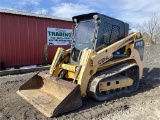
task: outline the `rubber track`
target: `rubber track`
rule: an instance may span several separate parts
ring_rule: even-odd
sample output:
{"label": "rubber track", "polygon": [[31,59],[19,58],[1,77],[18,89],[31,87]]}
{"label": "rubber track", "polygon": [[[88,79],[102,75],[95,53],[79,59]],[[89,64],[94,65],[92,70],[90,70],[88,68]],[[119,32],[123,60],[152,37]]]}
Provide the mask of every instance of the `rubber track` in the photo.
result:
{"label": "rubber track", "polygon": [[101,94],[100,98],[98,95],[97,97],[97,87],[100,81],[102,81],[117,74],[127,70],[132,67],[134,66],[138,66],[137,65],[136,63],[124,63],[122,64],[121,64],[112,68],[111,68],[108,70],[104,71],[104,70],[94,75],[90,80],[88,89],[87,94],[97,100],[102,101],[110,99],[118,95],[125,94],[126,91],[124,90],[123,89],[117,92],[106,94]]}

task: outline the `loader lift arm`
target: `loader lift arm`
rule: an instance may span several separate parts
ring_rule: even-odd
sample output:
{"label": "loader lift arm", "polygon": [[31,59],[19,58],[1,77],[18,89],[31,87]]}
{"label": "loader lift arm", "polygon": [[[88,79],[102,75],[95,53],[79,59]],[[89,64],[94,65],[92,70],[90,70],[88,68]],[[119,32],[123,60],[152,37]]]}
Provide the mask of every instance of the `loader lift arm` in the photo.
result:
{"label": "loader lift arm", "polygon": [[118,41],[119,42],[114,43],[111,45],[97,52],[97,54],[96,54],[91,58],[93,62],[93,66],[97,64],[103,65],[101,64],[103,64],[113,57],[113,53],[123,47],[130,43],[134,42],[136,39],[137,38],[142,38],[141,34],[138,32],[134,33],[132,33],[132,34],[123,39]]}

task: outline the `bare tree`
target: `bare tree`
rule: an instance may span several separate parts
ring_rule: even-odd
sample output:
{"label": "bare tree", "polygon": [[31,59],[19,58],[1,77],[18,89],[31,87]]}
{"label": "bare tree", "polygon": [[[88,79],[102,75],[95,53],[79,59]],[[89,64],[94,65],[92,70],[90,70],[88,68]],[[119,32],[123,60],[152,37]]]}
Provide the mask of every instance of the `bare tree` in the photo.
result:
{"label": "bare tree", "polygon": [[11,9],[14,10],[22,11],[23,10],[18,7],[16,5],[13,1],[11,4]]}
{"label": "bare tree", "polygon": [[150,45],[150,41],[151,39],[149,35],[145,32],[143,32],[142,35],[145,42],[146,47],[147,46]]}
{"label": "bare tree", "polygon": [[50,12],[51,10],[47,8],[48,9],[45,9],[41,8],[43,9],[38,9],[36,12],[36,14],[49,15],[50,15]]}
{"label": "bare tree", "polygon": [[160,25],[159,25],[156,30],[155,33],[154,39],[157,41],[154,41],[158,44],[160,44]]}
{"label": "bare tree", "polygon": [[[29,0],[25,0],[21,7],[17,7],[16,4],[17,3],[12,2],[11,4],[11,8],[14,10],[22,11],[29,12],[29,13],[34,12],[35,6],[34,1],[32,2]],[[35,0],[35,2],[36,2],[36,1]]]}
{"label": "bare tree", "polygon": [[158,30],[160,23],[159,25],[160,21],[160,17],[155,14],[153,14],[150,18],[149,20],[145,20],[143,23],[138,26],[138,29],[143,33],[145,33],[145,36],[147,34],[149,38],[147,39],[149,39],[148,42],[152,44],[156,43],[157,38],[156,40],[155,37],[158,32],[156,32],[160,30]]}
{"label": "bare tree", "polygon": [[26,0],[24,6],[23,6],[25,11],[28,12],[33,12],[33,11],[35,7],[35,5],[28,0]]}
{"label": "bare tree", "polygon": [[24,0],[22,6],[21,7],[17,7],[16,4],[17,3],[12,2],[11,5],[12,10],[23,11],[24,12],[33,13],[45,15],[50,15],[50,13],[51,9],[47,8],[48,9],[41,8],[37,9],[39,8],[36,9],[36,2],[38,2],[38,0],[31,0],[33,1],[29,0]]}

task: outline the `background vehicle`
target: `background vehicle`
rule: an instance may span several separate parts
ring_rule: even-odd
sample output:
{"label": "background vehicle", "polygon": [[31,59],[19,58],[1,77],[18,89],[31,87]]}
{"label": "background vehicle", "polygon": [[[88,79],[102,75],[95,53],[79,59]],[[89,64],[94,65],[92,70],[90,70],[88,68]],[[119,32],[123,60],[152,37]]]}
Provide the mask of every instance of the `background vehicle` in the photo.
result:
{"label": "background vehicle", "polygon": [[70,111],[74,110],[82,106],[82,102],[81,97],[85,97],[87,95],[99,101],[110,99],[116,96],[135,91],[139,85],[139,81],[142,77],[143,69],[143,60],[144,42],[140,33],[139,32],[133,33],[128,36],[127,35],[129,28],[128,24],[110,17],[97,13],[91,13],[73,17],[75,24],[74,38],[70,49],[66,50],[59,47],[54,58],[48,74],[41,72],[38,73],[25,83],[21,86],[17,92],[20,96],[26,100],[48,117],[55,116]]}

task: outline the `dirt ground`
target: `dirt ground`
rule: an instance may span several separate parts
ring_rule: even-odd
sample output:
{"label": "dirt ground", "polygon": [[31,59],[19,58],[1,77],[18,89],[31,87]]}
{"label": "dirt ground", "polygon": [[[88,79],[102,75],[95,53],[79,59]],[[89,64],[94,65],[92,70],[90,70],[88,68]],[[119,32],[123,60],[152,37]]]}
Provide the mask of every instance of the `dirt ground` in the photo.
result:
{"label": "dirt ground", "polygon": [[124,96],[121,96],[112,100],[102,102],[98,102],[90,98],[85,98],[83,101],[84,106],[74,112],[70,112],[64,115],[60,116],[56,118],[47,118],[31,105],[29,104],[16,94],[17,88],[36,73],[31,73],[19,75],[15,75],[7,76],[0,77],[0,120],[41,120],[64,119],[75,119],[73,120],[82,119],[91,119],[96,120],[101,119],[106,120],[104,119],[111,120],[117,120],[121,119],[126,120],[130,119],[131,120],[160,120],[160,51],[160,45],[155,45],[151,47],[146,47],[145,51],[144,66],[144,76],[140,83],[140,85],[139,89],[135,92],[131,94],[128,94]]}

